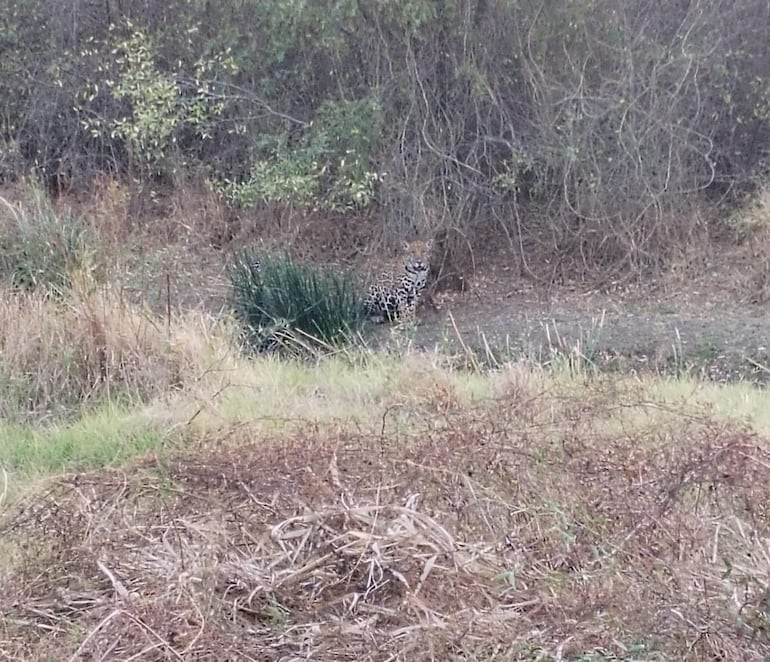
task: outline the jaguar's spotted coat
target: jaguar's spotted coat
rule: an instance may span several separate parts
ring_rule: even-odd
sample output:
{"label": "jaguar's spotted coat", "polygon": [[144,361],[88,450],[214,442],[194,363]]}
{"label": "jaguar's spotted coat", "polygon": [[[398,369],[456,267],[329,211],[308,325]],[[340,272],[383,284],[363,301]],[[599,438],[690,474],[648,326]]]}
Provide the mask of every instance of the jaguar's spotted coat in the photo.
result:
{"label": "jaguar's spotted coat", "polygon": [[377,322],[393,321],[414,318],[417,303],[427,284],[429,275],[431,246],[430,242],[416,241],[404,245],[405,257],[399,268],[383,272],[375,282],[371,283],[364,303],[366,315]]}

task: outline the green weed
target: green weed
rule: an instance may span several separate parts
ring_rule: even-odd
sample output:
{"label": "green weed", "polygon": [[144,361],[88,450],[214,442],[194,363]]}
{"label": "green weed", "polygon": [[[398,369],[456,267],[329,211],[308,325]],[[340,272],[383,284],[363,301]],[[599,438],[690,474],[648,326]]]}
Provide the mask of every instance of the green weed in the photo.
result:
{"label": "green weed", "polygon": [[167,437],[161,429],[143,416],[112,406],[105,406],[94,412],[83,416],[73,423],[57,425],[41,428],[25,425],[11,424],[0,425],[0,465],[15,473],[31,476],[90,469],[110,466],[148,451],[161,448]]}

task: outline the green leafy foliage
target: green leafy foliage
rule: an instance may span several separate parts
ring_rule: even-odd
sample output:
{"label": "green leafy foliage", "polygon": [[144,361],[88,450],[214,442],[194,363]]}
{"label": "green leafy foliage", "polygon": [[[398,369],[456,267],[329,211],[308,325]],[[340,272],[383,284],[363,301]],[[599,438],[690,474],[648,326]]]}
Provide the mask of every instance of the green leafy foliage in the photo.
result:
{"label": "green leafy foliage", "polygon": [[347,209],[366,207],[372,202],[380,176],[371,167],[382,130],[383,119],[381,106],[377,97],[373,96],[353,102],[323,101],[313,121],[304,128],[296,146],[290,147],[291,135],[285,134],[275,139],[266,135],[256,145],[263,156],[253,167],[248,178],[242,181],[225,180],[219,188],[226,199],[244,208],[263,202],[273,202],[340,211]]}
{"label": "green leafy foliage", "polygon": [[319,270],[295,262],[286,256],[257,256],[247,250],[235,255],[229,270],[235,311],[246,327],[246,339],[249,346],[258,350],[281,348],[296,352],[321,346],[338,346],[349,342],[360,332],[363,322],[363,301],[350,278],[330,270]]}
{"label": "green leafy foliage", "polygon": [[183,111],[174,82],[157,70],[155,66],[152,46],[143,32],[137,31],[124,40],[120,41],[113,52],[116,56],[121,75],[111,89],[116,100],[128,100],[131,111],[129,115],[116,119],[113,126],[112,136],[121,138],[129,144],[133,154],[150,162],[161,160],[172,141],[174,132],[183,119]]}
{"label": "green leafy foliage", "polygon": [[[135,27],[129,22],[122,31],[129,31],[125,37],[116,29],[111,29],[109,41],[109,64],[99,66],[98,72],[81,101],[84,118],[83,125],[93,136],[121,141],[125,145],[132,160],[148,172],[156,171],[178,147],[178,140],[184,129],[192,129],[197,139],[206,141],[212,137],[215,118],[222,114],[226,104],[215,93],[209,79],[222,72],[233,72],[237,67],[228,53],[197,58],[190,75],[180,71],[162,71],[158,64],[159,58],[157,36]],[[86,113],[86,108],[97,98],[100,76],[120,111],[114,116]],[[82,51],[84,56],[105,55],[103,46],[89,44]]]}
{"label": "green leafy foliage", "polygon": [[256,162],[247,178],[243,181],[225,180],[218,188],[226,200],[238,206],[249,207],[262,202],[275,202],[303,207],[312,207],[319,194],[322,169],[319,163],[319,158],[323,152],[323,146],[315,144],[299,150],[289,151],[282,145],[278,145],[267,158]]}

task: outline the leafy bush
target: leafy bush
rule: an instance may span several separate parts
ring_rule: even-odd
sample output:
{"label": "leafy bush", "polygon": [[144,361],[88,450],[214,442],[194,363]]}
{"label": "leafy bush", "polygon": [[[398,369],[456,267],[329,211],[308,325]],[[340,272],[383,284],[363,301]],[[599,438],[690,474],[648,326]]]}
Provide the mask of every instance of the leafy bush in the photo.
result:
{"label": "leafy bush", "polygon": [[303,131],[294,130],[296,145],[289,145],[291,135],[263,136],[254,143],[258,157],[248,176],[238,180],[224,179],[219,189],[227,201],[244,207],[253,206],[261,202],[275,202],[306,207],[315,207],[340,211],[368,206],[374,199],[380,176],[371,165],[382,129],[382,109],[378,98],[374,94],[358,101],[348,102],[323,101],[312,122],[304,127]]}
{"label": "leafy bush", "polygon": [[363,302],[350,278],[330,270],[319,271],[309,266],[296,263],[286,256],[256,256],[247,250],[236,255],[229,271],[236,314],[246,326],[246,339],[248,344],[259,351],[270,351],[274,349],[286,349],[295,352],[318,346],[336,346],[347,343],[360,331],[363,321]]}
{"label": "leafy bush", "polygon": [[42,289],[59,294],[70,288],[72,274],[89,265],[89,245],[87,229],[82,219],[73,215],[70,210],[55,211],[42,193],[35,192],[30,203],[15,206],[0,197],[0,281],[6,281],[14,287],[27,291]]}

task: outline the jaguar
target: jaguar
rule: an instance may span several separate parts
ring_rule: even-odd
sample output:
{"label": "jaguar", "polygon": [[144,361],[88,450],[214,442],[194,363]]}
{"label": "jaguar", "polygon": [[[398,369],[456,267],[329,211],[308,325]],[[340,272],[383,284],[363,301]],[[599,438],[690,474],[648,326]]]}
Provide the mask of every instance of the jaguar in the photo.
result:
{"label": "jaguar", "polygon": [[364,303],[366,316],[379,323],[414,319],[417,304],[427,284],[430,268],[431,243],[422,241],[405,242],[403,248],[404,258],[400,265],[385,271],[370,285]]}

